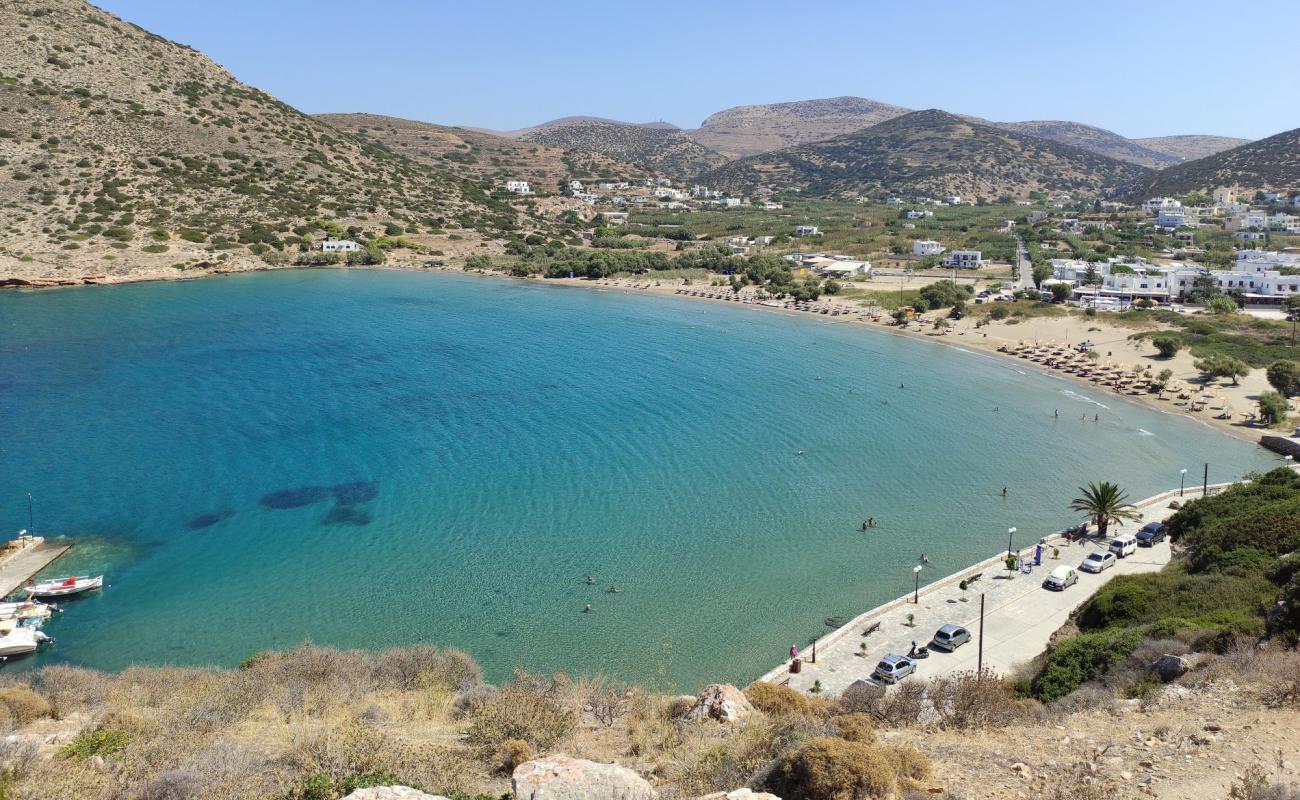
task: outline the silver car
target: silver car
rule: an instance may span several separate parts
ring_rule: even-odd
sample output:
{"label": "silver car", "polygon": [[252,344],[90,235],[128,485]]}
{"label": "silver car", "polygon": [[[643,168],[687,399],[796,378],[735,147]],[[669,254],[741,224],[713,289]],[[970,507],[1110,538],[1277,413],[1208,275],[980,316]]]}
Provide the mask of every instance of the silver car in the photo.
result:
{"label": "silver car", "polygon": [[1114,552],[1104,551],[1097,551],[1091,553],[1085,557],[1079,568],[1080,570],[1093,573],[1099,573],[1108,568],[1114,566],[1117,560]]}
{"label": "silver car", "polygon": [[945,623],[934,635],[932,645],[935,649],[951,652],[971,640],[971,635],[968,630],[960,626]]}
{"label": "silver car", "polygon": [[877,664],[872,676],[883,683],[892,684],[912,674],[915,670],[915,662],[905,656],[887,655]]}

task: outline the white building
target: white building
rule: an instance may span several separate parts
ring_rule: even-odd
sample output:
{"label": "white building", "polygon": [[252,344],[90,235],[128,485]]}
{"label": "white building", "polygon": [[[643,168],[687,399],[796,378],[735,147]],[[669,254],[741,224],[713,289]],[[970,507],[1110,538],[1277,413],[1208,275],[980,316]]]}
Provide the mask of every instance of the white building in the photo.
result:
{"label": "white building", "polygon": [[920,219],[926,217],[933,217],[934,215],[933,211],[927,210],[910,210],[905,213],[905,217],[910,220]]}
{"label": "white building", "polygon": [[579,193],[583,192],[584,187],[581,181],[577,180],[573,180],[569,182],[568,187],[572,192]]}
{"label": "white building", "polygon": [[890,206],[896,206],[901,205],[905,202],[902,199],[894,197],[890,197],[885,201],[885,205]]}
{"label": "white building", "polygon": [[801,237],[814,236],[820,236],[822,233],[817,226],[807,225],[800,225],[795,228],[795,236]]}
{"label": "white building", "polygon": [[1274,251],[1250,250],[1241,250],[1237,252],[1236,270],[1253,269],[1257,271],[1282,268],[1300,268],[1300,253],[1285,253]]}
{"label": "white building", "polygon": [[1220,187],[1213,192],[1213,201],[1215,205],[1222,206],[1236,203],[1236,188]]}
{"label": "white building", "polygon": [[1300,276],[1282,274],[1276,270],[1260,268],[1206,271],[1196,268],[1186,268],[1175,273],[1171,294],[1175,296],[1183,296],[1194,290],[1198,279],[1208,279],[1222,292],[1238,292],[1243,295],[1247,303],[1263,303],[1280,302],[1282,298],[1300,293]]}
{"label": "white building", "polygon": [[1269,215],[1263,211],[1250,210],[1236,215],[1225,221],[1225,229],[1230,231],[1255,228],[1253,229],[1267,230],[1269,223]]}
{"label": "white building", "polygon": [[357,252],[360,248],[356,241],[328,238],[324,240],[313,244],[313,248],[328,253]]}
{"label": "white building", "polygon": [[945,198],[945,201],[950,205],[958,205],[962,203],[962,199],[961,196],[956,195],[952,195]]}
{"label": "white building", "polygon": [[505,185],[507,191],[522,195],[526,195],[531,193],[530,182],[518,180],[508,180]]}
{"label": "white building", "polygon": [[1173,198],[1165,197],[1158,197],[1149,199],[1143,203],[1143,210],[1149,213],[1157,212],[1161,210],[1168,209],[1181,208],[1181,202]]}
{"label": "white building", "polygon": [[1169,208],[1159,210],[1157,216],[1157,224],[1162,227],[1167,228],[1176,228],[1185,226],[1188,224],[1185,210],[1181,208]]}
{"label": "white building", "polygon": [[912,255],[920,257],[932,256],[941,254],[947,249],[935,240],[914,240],[912,247]]}
{"label": "white building", "polygon": [[954,250],[946,255],[943,262],[945,266],[953,268],[966,269],[978,269],[983,266],[982,251]]}
{"label": "white building", "polygon": [[742,202],[741,198],[728,197],[720,199],[720,204],[725,207],[739,207]]}
{"label": "white building", "polygon": [[619,226],[626,225],[628,221],[628,212],[603,212],[607,226]]}
{"label": "white building", "polygon": [[827,262],[819,264],[816,268],[817,272],[828,278],[845,279],[871,274],[871,262],[840,258],[834,258]]}
{"label": "white building", "polygon": [[765,210],[780,210],[784,207],[782,203],[775,202],[771,201],[767,201],[761,206]]}
{"label": "white building", "polygon": [[654,197],[661,199],[679,200],[684,198],[684,194],[681,190],[669,187],[660,186],[653,190]]}

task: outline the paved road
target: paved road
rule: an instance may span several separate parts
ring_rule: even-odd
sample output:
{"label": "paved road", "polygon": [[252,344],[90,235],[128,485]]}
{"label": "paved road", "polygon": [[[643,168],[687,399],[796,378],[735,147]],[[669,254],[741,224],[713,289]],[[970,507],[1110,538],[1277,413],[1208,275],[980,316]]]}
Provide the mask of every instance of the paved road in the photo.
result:
{"label": "paved road", "polygon": [[1017,244],[1018,280],[1017,288],[1025,288],[1033,286],[1033,275],[1032,264],[1023,240],[1018,234],[1016,238]]}
{"label": "paved road", "polygon": [[[1060,593],[1041,588],[1042,579],[1058,564],[1077,566],[1088,552],[1104,549],[1099,542],[1060,547],[1060,560],[1052,560],[1050,547],[1044,554],[1043,564],[1030,575],[1020,574],[1007,581],[1005,570],[983,568],[983,577],[964,592],[955,580],[932,588],[921,595],[919,605],[906,603],[890,608],[878,617],[882,627],[866,638],[855,632],[818,651],[817,664],[805,663],[801,674],[790,676],[789,686],[807,691],[817,680],[828,694],[837,694],[856,680],[868,677],[882,655],[908,653],[912,642],[927,643],[939,626],[949,623],[962,625],[972,632],[972,641],[952,654],[938,652],[919,662],[918,677],[933,677],[957,671],[973,671],[977,668],[979,603],[981,593],[985,595],[984,667],[1003,675],[1044,652],[1053,633],[1101,587],[1118,575],[1159,571],[1172,557],[1168,543],[1138,550],[1099,575],[1080,572],[1080,582]],[[1138,508],[1144,515],[1143,522],[1166,519],[1171,513],[1167,498]],[[1124,530],[1131,533],[1138,528],[1130,523]],[[907,615],[912,614],[914,627],[908,625]]]}

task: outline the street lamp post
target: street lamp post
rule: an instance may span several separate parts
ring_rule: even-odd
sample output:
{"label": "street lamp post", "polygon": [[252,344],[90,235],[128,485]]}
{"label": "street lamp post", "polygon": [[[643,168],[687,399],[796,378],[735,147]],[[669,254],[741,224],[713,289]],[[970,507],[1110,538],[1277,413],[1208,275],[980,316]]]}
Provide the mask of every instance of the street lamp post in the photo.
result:
{"label": "street lamp post", "polygon": [[1009,537],[1008,542],[1007,555],[1010,556],[1013,554],[1012,549],[1012,540],[1014,535],[1017,531],[1017,528],[1011,526],[1008,530]]}
{"label": "street lamp post", "polygon": [[913,569],[915,578],[914,597],[914,604],[919,604],[919,579],[922,569],[922,565],[916,565]]}
{"label": "street lamp post", "polygon": [[1187,472],[1186,468],[1180,469],[1180,497],[1184,497],[1185,476]]}

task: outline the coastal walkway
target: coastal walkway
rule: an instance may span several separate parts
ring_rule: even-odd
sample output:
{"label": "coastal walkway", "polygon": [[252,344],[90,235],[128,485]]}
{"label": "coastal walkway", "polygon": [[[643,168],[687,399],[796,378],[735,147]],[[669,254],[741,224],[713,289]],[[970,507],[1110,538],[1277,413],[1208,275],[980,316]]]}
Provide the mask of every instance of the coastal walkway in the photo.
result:
{"label": "coastal walkway", "polygon": [[72,542],[47,540],[25,548],[0,564],[0,597],[6,597],[16,591],[29,579],[67,552],[72,546]]}
{"label": "coastal walkway", "polygon": [[[806,692],[818,681],[822,691],[833,696],[871,673],[883,655],[907,655],[913,643],[926,645],[942,624],[958,624],[971,632],[972,640],[952,654],[932,650],[929,659],[918,660],[917,676],[925,678],[978,669],[980,601],[984,599],[983,666],[1003,675],[1045,652],[1051,637],[1094,593],[1116,576],[1158,571],[1170,562],[1171,550],[1167,541],[1150,548],[1141,548],[1098,575],[1079,571],[1079,582],[1061,592],[1046,591],[1040,583],[1058,565],[1077,566],[1090,551],[1104,550],[1107,544],[1093,539],[1070,543],[1057,533],[1047,537],[1041,565],[1028,574],[1017,572],[1010,579],[1005,564],[1005,551],[951,575],[922,586],[916,604],[911,593],[869,611],[816,641],[816,662],[811,662],[812,649],[804,649],[801,673],[791,674],[787,660],[761,677],[760,681],[785,684]],[[1178,489],[1136,502],[1135,508],[1142,516],[1138,523],[1129,523],[1119,530],[1131,534],[1145,523],[1167,519],[1173,512],[1167,505],[1180,497]],[[1201,487],[1186,490],[1184,502],[1201,496]],[[976,574],[982,576],[962,591],[960,581]],[[1019,555],[1032,557],[1033,545],[1018,550]],[[1211,494],[1230,483],[1209,487]],[[1059,549],[1059,558],[1053,558],[1053,548]]]}

